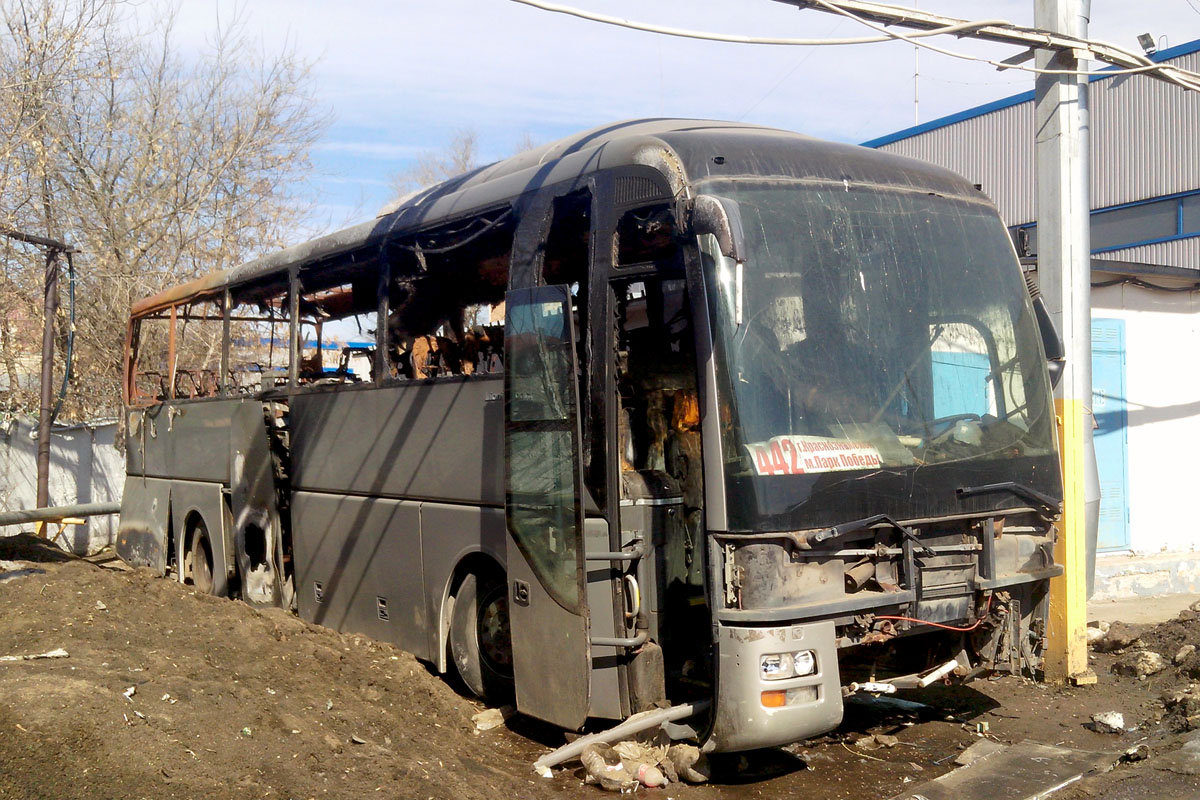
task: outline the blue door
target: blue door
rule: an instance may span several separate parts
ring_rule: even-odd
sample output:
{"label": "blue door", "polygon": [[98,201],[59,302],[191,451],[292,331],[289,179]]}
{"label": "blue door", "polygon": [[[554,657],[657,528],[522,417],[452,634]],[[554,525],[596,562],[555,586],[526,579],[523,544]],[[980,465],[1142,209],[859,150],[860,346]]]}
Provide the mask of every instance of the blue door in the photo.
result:
{"label": "blue door", "polygon": [[1097,544],[1098,551],[1124,550],[1129,548],[1127,453],[1127,409],[1125,383],[1124,320],[1093,318],[1092,323],[1092,382],[1093,386],[1092,409],[1097,425],[1093,433],[1101,495]]}

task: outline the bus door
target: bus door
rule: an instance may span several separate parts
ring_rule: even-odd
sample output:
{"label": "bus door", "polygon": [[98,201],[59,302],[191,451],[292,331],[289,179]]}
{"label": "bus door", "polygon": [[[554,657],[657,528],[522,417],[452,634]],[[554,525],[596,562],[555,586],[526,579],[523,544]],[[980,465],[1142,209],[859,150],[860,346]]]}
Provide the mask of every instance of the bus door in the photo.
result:
{"label": "bus door", "polygon": [[629,601],[627,624],[647,640],[630,653],[628,676],[631,711],[636,712],[668,702],[687,702],[704,696],[708,679],[708,613],[704,590],[703,483],[694,333],[684,274],[667,258],[650,272],[612,282],[615,397],[610,406],[618,416],[613,450],[618,454],[621,548],[645,554],[629,566],[626,579],[636,590],[636,602]]}
{"label": "bus door", "polygon": [[508,291],[506,298],[505,329],[505,473],[509,607],[517,708],[524,713],[569,729],[579,729],[588,717],[591,667],[588,615],[585,596],[580,428],[575,341],[569,287],[560,285]]}

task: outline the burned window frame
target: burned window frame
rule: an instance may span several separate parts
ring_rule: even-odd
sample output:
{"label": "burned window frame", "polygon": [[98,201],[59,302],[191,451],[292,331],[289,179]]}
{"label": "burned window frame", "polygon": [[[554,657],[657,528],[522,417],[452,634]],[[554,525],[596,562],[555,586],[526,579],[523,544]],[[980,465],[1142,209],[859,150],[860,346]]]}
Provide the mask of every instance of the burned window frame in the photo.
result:
{"label": "burned window frame", "polygon": [[[127,406],[135,408],[147,408],[166,402],[186,402],[224,396],[225,388],[222,378],[226,345],[225,324],[225,299],[222,292],[205,292],[131,316],[127,329],[125,355],[124,401]],[[179,396],[178,386],[181,327],[192,321],[217,322],[222,326],[218,343],[218,365],[211,391],[205,392],[198,384],[196,393],[186,397]],[[167,326],[167,340],[165,356],[166,375],[159,374],[161,393],[154,398],[139,391],[138,378],[152,373],[138,371],[145,354],[142,348],[147,343],[143,334],[144,324],[153,321],[165,322]],[[194,314],[194,308],[210,306],[218,313]],[[194,370],[186,369],[189,374]]]}
{"label": "burned window frame", "polygon": [[[280,271],[252,280],[232,284],[225,288],[225,305],[226,309],[222,371],[224,397],[255,396],[268,392],[286,389],[295,365],[295,357],[291,345],[294,333],[292,322],[294,315],[293,291],[286,271]],[[263,370],[259,370],[260,385],[254,387],[234,379],[237,368],[234,350],[235,342],[233,327],[236,323],[271,324],[268,366],[272,373],[278,373],[267,387],[262,380]],[[281,325],[286,338],[279,352],[283,354],[283,364],[273,365],[277,339],[276,330]],[[242,315],[237,312],[242,306],[256,306],[261,313],[253,315]],[[274,313],[267,309],[277,309]],[[266,301],[275,300],[274,304]]]}
{"label": "burned window frame", "polygon": [[[386,290],[380,300],[386,302],[386,367],[382,370],[383,384],[392,384],[496,375],[503,373],[503,318],[479,322],[479,309],[501,310],[508,285],[518,219],[513,205],[507,202],[423,231],[399,235],[386,240],[381,250],[382,270],[387,273]],[[476,322],[468,319],[473,312]]]}

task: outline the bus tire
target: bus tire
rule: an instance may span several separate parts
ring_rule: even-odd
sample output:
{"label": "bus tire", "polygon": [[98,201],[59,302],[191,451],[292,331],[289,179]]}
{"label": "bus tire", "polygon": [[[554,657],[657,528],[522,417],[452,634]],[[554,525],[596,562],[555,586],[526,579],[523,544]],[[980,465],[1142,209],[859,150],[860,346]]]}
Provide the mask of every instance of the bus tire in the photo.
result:
{"label": "bus tire", "polygon": [[510,701],[513,695],[512,650],[508,621],[507,587],[503,579],[491,573],[467,573],[454,595],[450,624],[449,649],[456,671],[469,690],[483,700],[496,706]]}
{"label": "bus tire", "polygon": [[190,581],[194,589],[201,594],[213,594],[214,590],[212,546],[208,539],[207,530],[201,521],[193,525],[188,534],[190,542],[184,560],[184,575],[185,581]]}

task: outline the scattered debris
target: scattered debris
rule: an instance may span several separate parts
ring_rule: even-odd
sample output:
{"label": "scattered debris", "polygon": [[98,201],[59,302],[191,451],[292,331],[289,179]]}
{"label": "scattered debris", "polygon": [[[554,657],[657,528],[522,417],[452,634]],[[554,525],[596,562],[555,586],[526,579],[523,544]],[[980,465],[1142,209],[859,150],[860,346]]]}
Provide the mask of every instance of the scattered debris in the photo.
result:
{"label": "scattered debris", "polygon": [[1104,652],[1110,652],[1121,651],[1136,646],[1140,641],[1140,632],[1132,626],[1120,621],[1112,622],[1104,637],[1096,643],[1095,649]]}
{"label": "scattered debris", "polygon": [[1144,744],[1140,744],[1125,751],[1120,760],[1126,763],[1136,763],[1150,758],[1150,751],[1148,746]]}
{"label": "scattered debris", "polygon": [[1097,713],[1092,715],[1092,729],[1100,733],[1117,734],[1125,733],[1125,724],[1123,714],[1115,711]]}
{"label": "scattered debris", "polygon": [[595,784],[608,791],[631,792],[637,788],[638,780],[630,774],[619,756],[611,746],[603,743],[594,743],[586,746],[580,756],[580,760],[586,772],[585,782]]}
{"label": "scattered debris", "polygon": [[608,791],[632,792],[640,786],[656,788],[680,781],[691,783],[705,783],[712,775],[706,756],[696,746],[684,744],[672,744],[666,735],[660,732],[644,740],[625,740],[612,745],[602,742],[593,742],[586,745],[578,757],[586,772],[585,783],[595,784]]}
{"label": "scattered debris", "polygon": [[128,686],[123,692],[124,697],[132,702],[132,698],[136,693],[136,686]]}
{"label": "scattered debris", "polygon": [[367,741],[361,737],[357,735],[351,735],[350,740],[353,744],[357,744],[362,745],[367,743]]}
{"label": "scattered debris", "polygon": [[252,737],[252,731],[250,727],[243,727],[241,730],[241,734],[245,737]]}
{"label": "scattered debris", "polygon": [[95,604],[96,610],[103,611],[108,611],[107,606],[101,601],[97,600]]}
{"label": "scattered debris", "polygon": [[696,746],[687,744],[673,744],[668,749],[668,759],[676,774],[678,779],[690,783],[697,784],[707,782],[711,777],[711,770],[706,756]]}
{"label": "scattered debris", "polygon": [[1177,665],[1181,664],[1196,651],[1196,646],[1192,644],[1185,644],[1178,650],[1173,658],[1173,663]]}
{"label": "scattered debris", "polygon": [[1133,654],[1130,658],[1119,661],[1113,664],[1112,668],[1114,672],[1143,679],[1148,676],[1163,671],[1168,665],[1167,660],[1159,653],[1148,650],[1140,650]]}
{"label": "scattered debris", "polygon": [[498,708],[491,708],[473,715],[472,720],[475,726],[476,733],[480,733],[503,726],[515,711],[510,705]]}
{"label": "scattered debris", "polygon": [[70,654],[64,649],[59,648],[42,653],[34,654],[12,655],[0,656],[0,662],[11,662],[35,660],[41,659],[68,658]]}
{"label": "scattered debris", "polygon": [[871,751],[882,748],[891,748],[896,746],[899,742],[898,738],[894,736],[885,734],[875,734],[860,738],[855,741],[855,746],[861,749]]}
{"label": "scattered debris", "polygon": [[1111,626],[1109,622],[1101,620],[1099,621],[1093,620],[1088,623],[1086,630],[1086,636],[1088,645],[1093,646],[1105,637],[1109,631]]}

